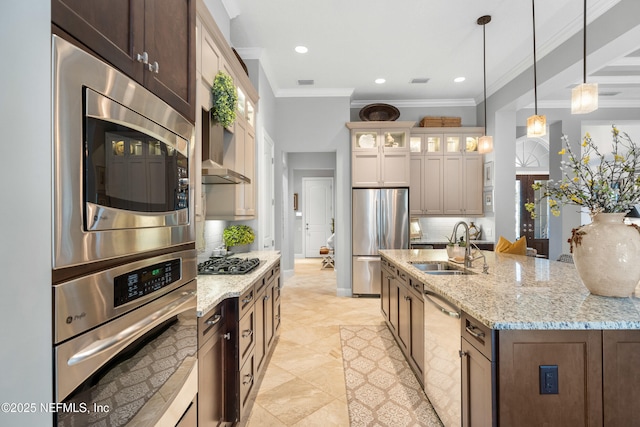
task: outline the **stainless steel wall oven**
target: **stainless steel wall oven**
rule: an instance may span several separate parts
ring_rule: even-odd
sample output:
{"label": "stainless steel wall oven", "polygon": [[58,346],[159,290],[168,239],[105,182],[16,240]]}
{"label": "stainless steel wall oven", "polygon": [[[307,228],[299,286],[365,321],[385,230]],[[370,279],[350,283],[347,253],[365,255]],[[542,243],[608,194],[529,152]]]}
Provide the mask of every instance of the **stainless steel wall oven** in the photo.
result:
{"label": "stainless steel wall oven", "polygon": [[194,126],[159,98],[119,71],[64,38],[54,34],[52,38],[53,118],[53,230],[52,249],[54,396],[61,409],[53,417],[58,427],[78,425],[175,425],[182,415],[196,406],[197,377],[196,263],[193,198]]}

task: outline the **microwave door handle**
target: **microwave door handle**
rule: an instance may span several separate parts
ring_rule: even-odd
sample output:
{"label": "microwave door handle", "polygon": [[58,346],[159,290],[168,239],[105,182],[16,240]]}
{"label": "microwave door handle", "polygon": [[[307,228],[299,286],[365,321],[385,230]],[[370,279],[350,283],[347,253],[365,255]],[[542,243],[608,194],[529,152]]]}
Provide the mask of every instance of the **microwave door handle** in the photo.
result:
{"label": "microwave door handle", "polygon": [[73,366],[112,348],[116,346],[129,344],[154,327],[158,324],[176,314],[184,311],[182,306],[194,300],[195,291],[185,293],[185,294],[174,302],[151,314],[118,333],[109,337],[96,341],[74,354],[67,362],[68,366]]}

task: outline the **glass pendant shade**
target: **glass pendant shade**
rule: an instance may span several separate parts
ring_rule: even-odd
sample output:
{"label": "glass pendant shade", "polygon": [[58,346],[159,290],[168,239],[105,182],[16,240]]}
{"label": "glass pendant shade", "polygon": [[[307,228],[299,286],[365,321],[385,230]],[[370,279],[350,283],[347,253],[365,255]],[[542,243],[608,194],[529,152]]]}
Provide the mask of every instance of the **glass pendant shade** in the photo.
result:
{"label": "glass pendant shade", "polygon": [[598,83],[583,83],[572,89],[571,110],[571,114],[584,114],[589,113],[598,109]]}
{"label": "glass pendant shade", "polygon": [[482,154],[485,154],[493,151],[493,138],[494,137],[485,135],[485,136],[480,137],[478,141],[478,152]]}
{"label": "glass pendant shade", "polygon": [[540,137],[546,135],[546,116],[542,115],[531,115],[527,120],[527,137]]}

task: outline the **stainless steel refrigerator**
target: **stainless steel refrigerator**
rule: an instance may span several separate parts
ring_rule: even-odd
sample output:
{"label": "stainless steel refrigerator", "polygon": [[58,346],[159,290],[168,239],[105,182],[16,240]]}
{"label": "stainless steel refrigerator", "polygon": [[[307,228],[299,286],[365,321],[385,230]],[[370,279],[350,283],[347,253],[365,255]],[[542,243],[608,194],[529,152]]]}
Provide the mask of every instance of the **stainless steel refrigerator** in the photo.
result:
{"label": "stainless steel refrigerator", "polygon": [[381,189],[352,189],[352,295],[379,295],[381,290],[380,259],[377,249],[409,249],[409,205],[408,200],[409,194],[407,188],[383,188]]}

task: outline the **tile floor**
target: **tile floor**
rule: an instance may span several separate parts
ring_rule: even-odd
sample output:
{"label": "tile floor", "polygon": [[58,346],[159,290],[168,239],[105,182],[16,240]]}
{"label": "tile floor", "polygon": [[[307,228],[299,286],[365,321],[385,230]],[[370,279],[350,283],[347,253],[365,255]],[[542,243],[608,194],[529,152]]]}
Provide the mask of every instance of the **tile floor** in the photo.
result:
{"label": "tile floor", "polygon": [[281,307],[282,321],[280,337],[263,377],[246,426],[251,427],[312,426],[349,426],[339,325],[372,325],[383,324],[379,306],[380,300],[376,298],[348,298],[336,296],[336,279],[333,269],[320,269],[321,259],[296,259],[293,277],[286,279],[283,286]]}

